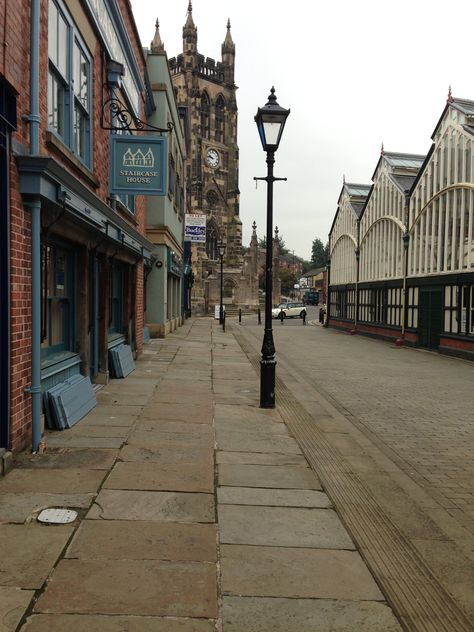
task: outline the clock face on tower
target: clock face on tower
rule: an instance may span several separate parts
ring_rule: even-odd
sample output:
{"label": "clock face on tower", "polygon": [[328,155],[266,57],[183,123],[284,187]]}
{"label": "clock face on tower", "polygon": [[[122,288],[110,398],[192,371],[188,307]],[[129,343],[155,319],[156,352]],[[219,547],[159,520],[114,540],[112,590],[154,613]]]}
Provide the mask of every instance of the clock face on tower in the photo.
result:
{"label": "clock face on tower", "polygon": [[220,161],[220,157],[218,151],[212,148],[207,150],[206,155],[206,163],[211,167],[215,168],[219,165]]}

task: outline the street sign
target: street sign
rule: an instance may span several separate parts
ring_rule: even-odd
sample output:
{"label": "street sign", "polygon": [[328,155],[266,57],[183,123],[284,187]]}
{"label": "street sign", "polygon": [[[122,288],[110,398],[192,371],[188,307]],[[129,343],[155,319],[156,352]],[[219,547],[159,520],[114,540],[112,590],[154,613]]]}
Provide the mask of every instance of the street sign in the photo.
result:
{"label": "street sign", "polygon": [[118,194],[156,195],[162,196],[166,194],[166,172],[165,168],[166,142],[165,137],[151,137],[124,135],[116,135],[110,136],[110,192]]}
{"label": "street sign", "polygon": [[197,243],[206,243],[206,215],[198,214],[185,214],[185,222],[184,241],[196,242]]}

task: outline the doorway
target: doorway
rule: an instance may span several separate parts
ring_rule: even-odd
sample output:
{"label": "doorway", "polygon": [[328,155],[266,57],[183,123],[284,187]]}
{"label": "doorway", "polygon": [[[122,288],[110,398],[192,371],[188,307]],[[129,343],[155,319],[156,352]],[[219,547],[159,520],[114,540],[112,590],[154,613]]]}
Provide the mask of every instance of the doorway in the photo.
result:
{"label": "doorway", "polygon": [[419,345],[426,348],[435,349],[439,348],[440,338],[443,328],[442,318],[443,316],[443,299],[442,290],[438,288],[420,288],[419,315]]}

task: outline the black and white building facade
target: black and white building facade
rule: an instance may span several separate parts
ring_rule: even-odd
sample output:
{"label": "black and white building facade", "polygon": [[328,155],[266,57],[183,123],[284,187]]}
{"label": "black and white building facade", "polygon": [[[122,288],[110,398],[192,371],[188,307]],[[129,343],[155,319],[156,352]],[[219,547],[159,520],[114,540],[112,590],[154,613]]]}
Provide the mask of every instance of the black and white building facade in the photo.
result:
{"label": "black and white building facade", "polygon": [[426,156],[388,152],[382,151],[372,179],[372,185],[343,183],[336,214],[329,236],[330,257],[328,325],[397,341],[474,359],[474,101],[454,98],[450,95],[432,136],[433,144]]}

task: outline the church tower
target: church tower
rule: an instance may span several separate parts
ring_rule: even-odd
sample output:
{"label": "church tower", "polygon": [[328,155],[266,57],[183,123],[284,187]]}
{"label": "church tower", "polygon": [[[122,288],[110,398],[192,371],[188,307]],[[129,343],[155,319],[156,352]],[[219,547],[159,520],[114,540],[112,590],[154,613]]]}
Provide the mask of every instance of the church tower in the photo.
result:
{"label": "church tower", "polygon": [[236,86],[234,82],[235,58],[235,46],[232,38],[230,21],[227,22],[227,30],[221,49],[221,62],[198,53],[198,31],[193,19],[191,2],[189,2],[186,21],[183,30],[183,53],[168,60],[178,106],[186,109],[190,130],[190,145],[187,162],[187,177],[190,199],[189,212],[207,215],[207,244],[193,244],[192,262],[194,274],[193,302],[197,305],[209,300],[209,286],[206,290],[207,279],[217,278],[220,263],[217,243],[222,240],[226,246],[224,264],[229,283],[228,290],[237,296],[238,277],[242,269],[242,227],[239,215],[239,195],[238,180],[239,158],[237,142],[237,117]]}

